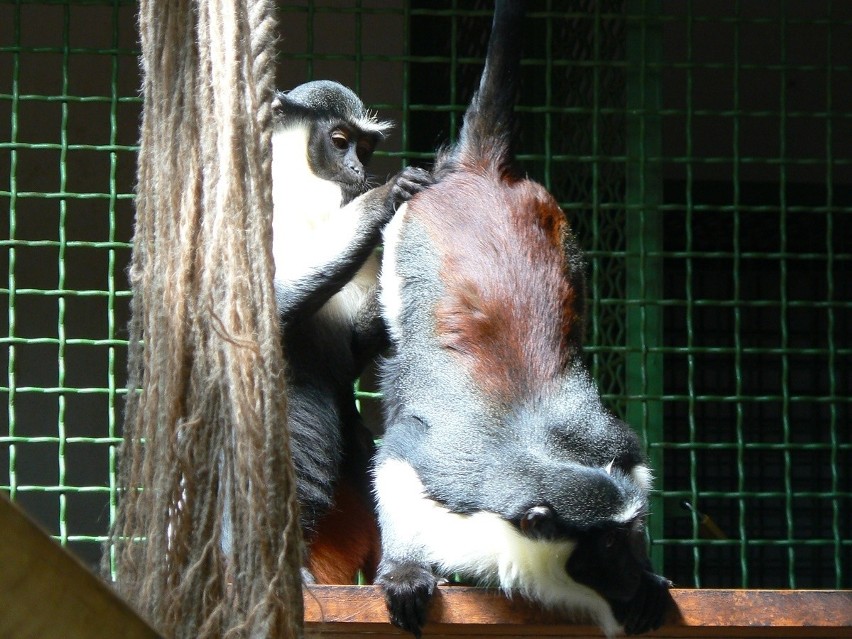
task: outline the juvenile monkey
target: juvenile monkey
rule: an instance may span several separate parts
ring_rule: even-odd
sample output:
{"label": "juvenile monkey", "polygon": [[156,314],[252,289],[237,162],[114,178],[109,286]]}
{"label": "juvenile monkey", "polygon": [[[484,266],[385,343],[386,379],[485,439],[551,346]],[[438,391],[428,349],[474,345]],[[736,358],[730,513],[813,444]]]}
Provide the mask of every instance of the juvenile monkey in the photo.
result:
{"label": "juvenile monkey", "polygon": [[375,252],[383,228],[399,206],[430,182],[430,175],[418,169],[407,168],[382,185],[371,189],[366,168],[376,146],[391,125],[377,120],[351,90],[333,81],[314,81],[275,95],[272,144],[273,200],[273,254],[275,262],[275,288],[287,365],[291,442],[304,535],[308,546],[308,578],[327,583],[349,583],[359,567],[370,573],[377,559],[378,537],[369,491],[368,466],[373,447],[354,402],[353,384],[368,362],[387,345],[387,333],[377,303],[378,262]]}

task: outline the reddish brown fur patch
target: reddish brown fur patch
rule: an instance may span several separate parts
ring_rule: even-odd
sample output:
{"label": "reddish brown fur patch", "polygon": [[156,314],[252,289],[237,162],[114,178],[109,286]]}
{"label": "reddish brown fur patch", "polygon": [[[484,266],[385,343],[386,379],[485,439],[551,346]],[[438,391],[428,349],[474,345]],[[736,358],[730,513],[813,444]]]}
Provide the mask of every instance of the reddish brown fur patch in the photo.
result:
{"label": "reddish brown fur patch", "polygon": [[480,388],[499,401],[509,402],[516,396],[545,385],[562,371],[573,356],[581,333],[577,295],[568,276],[570,268],[563,250],[568,227],[564,215],[546,189],[529,180],[514,180],[481,170],[454,173],[420,195],[409,207],[410,214],[423,222],[441,258],[441,278],[446,290],[436,310],[436,328],[441,345],[459,355]]}
{"label": "reddish brown fur patch", "polygon": [[380,550],[380,540],[377,522],[373,510],[356,489],[346,485],[338,485],[335,497],[335,507],[322,518],[310,543],[308,566],[318,584],[353,584],[358,570],[362,570],[368,582],[372,582],[377,567]]}

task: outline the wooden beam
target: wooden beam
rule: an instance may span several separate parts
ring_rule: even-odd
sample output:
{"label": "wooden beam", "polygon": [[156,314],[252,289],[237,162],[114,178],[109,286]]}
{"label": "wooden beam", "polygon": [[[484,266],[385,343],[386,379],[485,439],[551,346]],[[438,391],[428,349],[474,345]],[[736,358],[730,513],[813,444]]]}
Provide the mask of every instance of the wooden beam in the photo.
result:
{"label": "wooden beam", "polygon": [[101,580],[93,574],[78,560],[53,540],[0,491],[0,603],[0,636],[4,639],[113,639],[159,639],[159,635]]}
{"label": "wooden beam", "polygon": [[[705,590],[677,589],[672,591],[674,606],[668,622],[659,630],[644,636],[673,638],[706,637],[737,639],[804,637],[831,639],[852,637],[852,591]],[[511,600],[492,590],[457,586],[440,587],[430,612],[430,623],[424,628],[424,637],[498,637],[502,639],[538,636],[587,637],[601,638],[600,630],[588,625],[566,623],[564,617],[545,612],[519,598]],[[369,634],[372,639],[407,636],[388,624],[381,590],[373,586],[309,586],[305,592],[306,631],[326,635],[348,635]]]}
{"label": "wooden beam", "polygon": [[[7,639],[38,637],[42,639],[156,639],[160,636],[107,586],[47,535],[0,492],[0,602],[0,637]],[[821,639],[852,638],[852,591],[700,590],[673,589],[674,607],[666,626],[646,636],[672,638],[706,637],[740,639],[811,637]],[[443,586],[438,589],[424,637],[495,637],[505,639],[538,636],[601,637],[600,631],[589,625],[567,623],[563,617],[541,610],[519,598],[510,599],[492,590],[457,586]],[[305,589],[305,620],[308,633],[354,636],[369,634],[372,639],[408,636],[389,625],[381,591],[375,586],[310,586]]]}

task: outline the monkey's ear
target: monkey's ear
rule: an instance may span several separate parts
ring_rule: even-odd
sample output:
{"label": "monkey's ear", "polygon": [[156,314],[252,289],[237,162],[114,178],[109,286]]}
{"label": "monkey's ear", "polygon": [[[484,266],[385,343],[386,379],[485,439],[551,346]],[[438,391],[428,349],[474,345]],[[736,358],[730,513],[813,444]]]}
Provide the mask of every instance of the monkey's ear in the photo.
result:
{"label": "monkey's ear", "polygon": [[284,103],[286,99],[286,92],[278,90],[276,90],[273,97],[272,106],[273,112],[277,114],[282,112]]}
{"label": "monkey's ear", "polygon": [[275,119],[294,121],[301,119],[310,120],[313,114],[310,108],[293,100],[287,94],[290,92],[282,91],[276,91],[272,103],[272,108]]}

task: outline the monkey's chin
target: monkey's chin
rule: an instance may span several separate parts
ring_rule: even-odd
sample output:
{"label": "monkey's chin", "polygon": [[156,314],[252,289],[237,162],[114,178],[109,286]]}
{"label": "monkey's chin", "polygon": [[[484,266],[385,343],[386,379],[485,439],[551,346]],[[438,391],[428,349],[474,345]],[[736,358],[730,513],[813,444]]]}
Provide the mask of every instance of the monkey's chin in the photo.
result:
{"label": "monkey's chin", "polygon": [[483,511],[467,514],[454,513],[426,495],[426,490],[413,468],[406,461],[390,458],[382,461],[375,470],[375,488],[382,535],[383,554],[397,561],[414,561],[424,566],[433,566],[440,576],[447,577],[457,573],[476,583],[500,588],[509,597],[517,594],[546,608],[556,610],[576,621],[589,621],[595,624],[609,637],[623,634],[624,628],[617,621],[609,603],[595,591],[573,580],[564,568],[575,547],[575,542],[533,540],[524,536],[509,522],[494,513]]}

